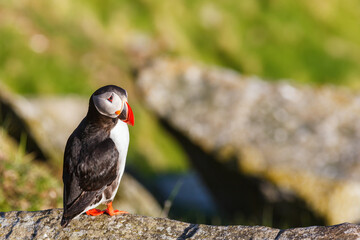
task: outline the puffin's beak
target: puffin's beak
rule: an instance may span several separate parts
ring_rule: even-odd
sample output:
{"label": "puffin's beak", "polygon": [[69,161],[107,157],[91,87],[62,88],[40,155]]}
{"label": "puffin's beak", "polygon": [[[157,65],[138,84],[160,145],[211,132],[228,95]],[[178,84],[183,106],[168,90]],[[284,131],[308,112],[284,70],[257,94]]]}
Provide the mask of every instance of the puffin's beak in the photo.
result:
{"label": "puffin's beak", "polygon": [[118,118],[124,122],[133,126],[134,126],[134,117],[133,112],[130,106],[127,102],[125,102],[124,107],[121,113],[119,114]]}

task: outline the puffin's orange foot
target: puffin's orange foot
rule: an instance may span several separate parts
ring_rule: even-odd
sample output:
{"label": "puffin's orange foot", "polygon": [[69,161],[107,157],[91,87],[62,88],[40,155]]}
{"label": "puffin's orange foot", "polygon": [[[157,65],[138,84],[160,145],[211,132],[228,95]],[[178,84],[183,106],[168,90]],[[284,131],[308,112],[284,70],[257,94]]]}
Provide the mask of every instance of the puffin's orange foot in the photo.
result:
{"label": "puffin's orange foot", "polygon": [[114,210],[112,206],[112,202],[111,201],[108,205],[107,203],[107,209],[104,211],[111,216],[122,214],[129,214],[128,212],[124,211]]}
{"label": "puffin's orange foot", "polygon": [[129,214],[129,212],[125,211],[121,211],[116,209],[112,211],[110,211],[107,209],[104,211],[111,216],[123,214]]}
{"label": "puffin's orange foot", "polygon": [[96,216],[101,215],[106,211],[102,211],[98,209],[91,209],[87,211],[86,212],[87,215]]}

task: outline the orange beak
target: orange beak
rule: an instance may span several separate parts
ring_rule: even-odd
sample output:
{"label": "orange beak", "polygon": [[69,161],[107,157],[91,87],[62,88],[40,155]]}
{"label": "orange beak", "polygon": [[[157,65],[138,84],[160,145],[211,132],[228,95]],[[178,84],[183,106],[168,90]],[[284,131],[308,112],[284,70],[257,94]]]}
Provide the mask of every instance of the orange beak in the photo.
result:
{"label": "orange beak", "polygon": [[116,111],[116,114],[120,116],[117,117],[124,122],[133,126],[134,126],[134,121],[135,123],[133,112],[130,106],[126,101],[123,109],[120,114],[120,111]]}

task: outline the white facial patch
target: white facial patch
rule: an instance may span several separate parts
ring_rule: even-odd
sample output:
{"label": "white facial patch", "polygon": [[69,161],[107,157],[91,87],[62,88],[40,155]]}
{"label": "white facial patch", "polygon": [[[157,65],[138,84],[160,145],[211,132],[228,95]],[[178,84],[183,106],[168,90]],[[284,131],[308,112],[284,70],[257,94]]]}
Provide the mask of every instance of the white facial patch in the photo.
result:
{"label": "white facial patch", "polygon": [[102,113],[100,114],[113,118],[115,118],[119,116],[114,112],[121,111],[122,111],[123,106],[123,102],[119,96],[116,93],[112,92],[108,92],[98,95],[94,95],[92,96],[94,104],[99,113]]}

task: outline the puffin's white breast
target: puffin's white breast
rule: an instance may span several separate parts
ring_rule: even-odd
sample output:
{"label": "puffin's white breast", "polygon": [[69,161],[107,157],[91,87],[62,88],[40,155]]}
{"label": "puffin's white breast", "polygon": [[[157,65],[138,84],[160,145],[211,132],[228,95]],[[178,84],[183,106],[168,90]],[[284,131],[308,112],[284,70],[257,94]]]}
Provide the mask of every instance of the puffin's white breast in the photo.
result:
{"label": "puffin's white breast", "polygon": [[113,141],[119,153],[120,169],[119,167],[120,180],[124,171],[126,159],[129,143],[129,132],[127,124],[119,120],[115,127],[111,130],[110,135],[110,137]]}
{"label": "puffin's white breast", "polygon": [[[127,124],[121,121],[118,121],[117,125],[112,129],[110,133],[110,137],[113,141],[119,153],[119,157],[118,161],[120,161],[120,164],[118,172],[118,181],[117,186],[110,199],[112,200],[113,200],[117,192],[125,167],[126,159],[129,143],[129,132]],[[106,199],[104,194],[102,194],[102,199],[98,202],[94,203],[94,204],[87,207],[82,213],[83,213],[98,206],[98,205],[103,203],[109,200],[109,199]],[[76,217],[77,218],[80,214]]]}
{"label": "puffin's white breast", "polygon": [[[129,143],[129,132],[127,124],[119,120],[115,127],[111,130],[110,135],[110,137],[113,141],[119,153],[119,157],[118,162],[119,160],[118,181],[117,186],[110,199],[113,200],[117,192],[122,176],[124,172],[127,154]],[[102,200],[106,200],[104,195]]]}

